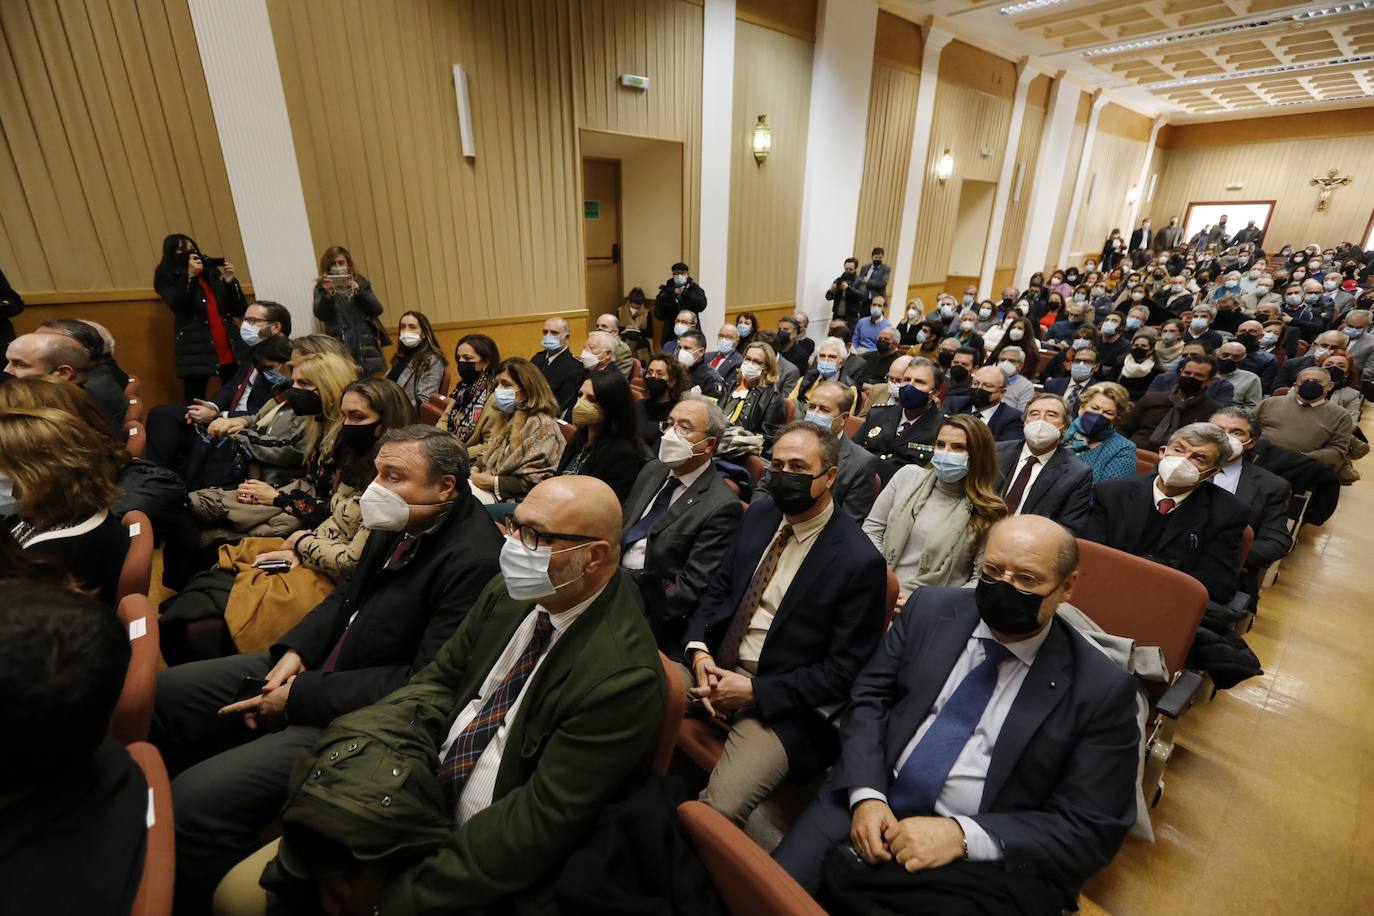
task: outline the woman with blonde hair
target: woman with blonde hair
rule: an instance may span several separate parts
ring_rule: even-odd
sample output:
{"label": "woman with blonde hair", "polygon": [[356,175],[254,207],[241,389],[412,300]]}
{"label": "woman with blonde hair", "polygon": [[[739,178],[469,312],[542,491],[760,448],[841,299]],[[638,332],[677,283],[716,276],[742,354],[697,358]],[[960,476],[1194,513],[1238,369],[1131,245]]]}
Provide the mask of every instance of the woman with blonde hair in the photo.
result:
{"label": "woman with blonde hair", "polygon": [[997,487],[996,445],[986,425],[975,415],[956,415],[945,419],[938,432],[930,466],[911,464],[900,468],[880,493],[862,528],[884,557],[900,583],[901,603],[922,586],[960,587],[973,576],[990,527],[1006,515],[1006,504]]}
{"label": "woman with blonde hair", "polygon": [[786,423],[784,397],[777,387],[778,367],[776,354],[770,344],[760,341],[746,346],[742,353],[742,362],[730,378],[718,402],[730,427],[740,428],[763,437],[763,452],[768,453],[778,430]]}
{"label": "woman with blonde hair", "polygon": [[4,518],[15,541],[23,549],[48,556],[80,585],[113,606],[129,539],[120,519],[110,509],[117,495],[115,455],[108,439],[78,417],[57,408],[0,407],[0,518]]}
{"label": "woman with blonde hair", "polygon": [[558,421],[559,405],[542,372],[528,359],[512,356],[499,365],[495,378],[495,386],[473,437],[482,435],[484,427],[489,431],[482,454],[474,459],[470,482],[474,495],[485,504],[518,502],[533,486],[554,473],[559,464],[565,440]]}
{"label": "woman with blonde hair", "polygon": [[342,341],[350,353],[367,374],[380,374],[386,369],[381,350],[392,342],[379,321],[384,309],[368,279],[357,272],[351,254],[341,246],[330,246],[321,257],[313,301],[313,314],[323,323],[328,334]]}
{"label": "woman with blonde hair", "polygon": [[1066,431],[1063,442],[1065,447],[1090,467],[1095,482],[1116,478],[1134,476],[1136,472],[1136,448],[1134,442],[1117,431],[1115,426],[1129,411],[1131,402],[1128,390],[1118,383],[1102,382],[1088,388],[1081,397],[1079,414]]}

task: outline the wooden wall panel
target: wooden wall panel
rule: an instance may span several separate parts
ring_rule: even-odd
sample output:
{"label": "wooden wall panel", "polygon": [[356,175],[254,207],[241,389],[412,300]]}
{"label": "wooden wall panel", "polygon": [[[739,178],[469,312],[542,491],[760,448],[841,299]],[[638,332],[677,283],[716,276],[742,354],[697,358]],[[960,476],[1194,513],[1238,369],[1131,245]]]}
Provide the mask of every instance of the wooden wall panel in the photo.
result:
{"label": "wooden wall panel", "polygon": [[942,84],[957,85],[1009,101],[1014,97],[1016,80],[1016,65],[1011,61],[959,40],[954,40],[940,53],[939,76]]}
{"label": "wooden wall panel", "polygon": [[876,28],[874,54],[875,62],[887,64],[919,75],[923,54],[923,37],[918,24],[880,9]]}
{"label": "wooden wall panel", "polygon": [[[735,55],[727,306],[790,301],[795,297],[812,64],[814,44],[773,30],[741,21],[737,23]],[[752,128],[759,114],[765,114],[772,129],[772,154],[759,166],[752,156]]]}
{"label": "wooden wall panel", "polygon": [[815,42],[818,0],[736,0],[736,16],[739,21],[771,29],[810,42]]}
{"label": "wooden wall panel", "polygon": [[[913,268],[913,286],[941,281],[946,274],[963,179],[996,182],[999,176],[1011,113],[1011,100],[989,94],[959,83],[945,82],[942,76],[935,98],[929,153],[925,171],[925,185],[918,223]],[[942,184],[936,177],[936,164],[947,147],[955,161],[954,174]]]}
{"label": "wooden wall panel", "polygon": [[1356,108],[1197,123],[1171,124],[1161,129],[1158,143],[1161,148],[1179,148],[1205,146],[1234,146],[1240,144],[1266,142],[1278,138],[1300,135],[1307,139],[1345,136],[1374,135],[1374,107]]}
{"label": "wooden wall panel", "polygon": [[186,0],[147,0],[137,4],[96,0],[7,0],[0,4],[0,31],[6,50],[0,57],[0,201],[0,260],[9,279],[21,292],[147,289],[166,234],[182,231],[194,237],[205,252],[230,258],[246,281],[248,272]]}
{"label": "wooden wall panel", "polygon": [[[1317,139],[1297,139],[1235,145],[1176,148],[1170,151],[1150,211],[1158,218],[1176,214],[1183,218],[1189,201],[1276,200],[1276,205],[1266,236],[1267,247],[1275,251],[1286,242],[1300,247],[1314,242],[1327,247],[1343,241],[1361,242],[1374,204],[1374,138],[1368,135]],[[1317,212],[1318,190],[1308,183],[1312,177],[1325,176],[1330,168],[1339,168],[1342,175],[1354,175],[1353,184],[1335,190],[1326,212]],[[1226,184],[1240,181],[1244,187],[1238,191],[1226,191]]]}
{"label": "wooden wall panel", "polygon": [[1100,112],[1097,128],[1099,134],[1105,133],[1140,142],[1148,141],[1153,125],[1152,119],[1109,101]]}
{"label": "wooden wall panel", "polygon": [[[1080,121],[1076,119],[1068,148],[1070,157],[1063,164],[1065,178],[1052,215],[1053,223],[1047,254],[1047,263],[1043,265],[1034,265],[1034,269],[1051,268],[1062,265],[1055,264],[1065,234],[1069,209],[1072,198],[1074,181],[1082,159],[1083,148],[1086,135],[1086,119]],[[1090,97],[1086,94],[1082,94],[1082,100]]]}
{"label": "wooden wall panel", "polygon": [[[1017,163],[1019,167],[1019,200],[1012,198],[1017,191],[1018,181],[1017,169],[1013,170],[1011,187],[1000,190],[1007,198],[1007,209],[996,263],[998,267],[1015,268],[1019,248],[1027,221],[1032,179],[1038,166],[1038,154],[1046,113],[1043,108],[1028,105],[1025,110],[1017,151]],[[1029,218],[1042,219],[1049,218],[1051,214],[1037,214]],[[1058,164],[1046,163],[1047,167],[1057,168]]]}
{"label": "wooden wall panel", "polygon": [[854,250],[853,254],[861,260],[877,245],[894,251],[898,241],[920,78],[918,74],[884,63],[874,63],[867,125],[864,169],[859,201]]}
{"label": "wooden wall panel", "polygon": [[1085,189],[1071,248],[1071,263],[1079,263],[1084,252],[1100,253],[1104,241],[1112,228],[1120,228],[1124,237],[1128,237],[1132,227],[1126,224],[1129,208],[1126,197],[1129,190],[1138,180],[1147,150],[1146,143],[1113,134],[1099,131],[1095,138],[1088,176],[1089,188]]}

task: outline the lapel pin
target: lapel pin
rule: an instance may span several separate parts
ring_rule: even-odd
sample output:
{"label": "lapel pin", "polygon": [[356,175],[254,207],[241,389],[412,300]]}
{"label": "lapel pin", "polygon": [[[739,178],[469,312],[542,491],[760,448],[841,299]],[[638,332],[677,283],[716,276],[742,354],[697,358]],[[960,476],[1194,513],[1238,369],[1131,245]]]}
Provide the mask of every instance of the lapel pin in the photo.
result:
{"label": "lapel pin", "polygon": [[1056,686],[1056,682],[1052,680],[1049,684],[1050,689],[1054,689]]}

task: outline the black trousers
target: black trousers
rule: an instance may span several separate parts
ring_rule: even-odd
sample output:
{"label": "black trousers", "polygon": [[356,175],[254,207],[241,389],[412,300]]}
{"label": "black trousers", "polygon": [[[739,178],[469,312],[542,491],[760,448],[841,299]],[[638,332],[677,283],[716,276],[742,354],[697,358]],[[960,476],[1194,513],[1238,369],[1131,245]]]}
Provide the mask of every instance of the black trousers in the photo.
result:
{"label": "black trousers", "polygon": [[[196,399],[204,399],[208,386],[209,376],[182,377],[184,397],[184,404],[188,406]],[[238,369],[238,363],[230,363],[218,366],[217,374],[221,385],[226,384],[236,373]]]}
{"label": "black trousers", "polygon": [[833,916],[888,916],[892,914],[918,916],[1060,916],[1066,905],[1065,894],[1052,883],[1038,876],[1016,875],[997,865],[959,860],[931,870],[910,873],[894,861],[875,867],[867,865],[845,844],[832,848],[826,857],[817,901]]}
{"label": "black trousers", "polygon": [[226,872],[261,845],[261,832],[277,817],[286,798],[288,781],[295,764],[312,748],[323,729],[294,725],[274,733],[258,733],[246,728],[239,717],[219,718],[217,710],[235,701],[243,677],[263,677],[274,664],[269,653],[262,652],[176,666],[159,674],[151,740],[159,748],[173,776],[172,802],[176,831],[176,911],[179,916],[208,912],[214,890]]}
{"label": "black trousers", "polygon": [[147,435],[144,458],[160,467],[179,472],[189,449],[192,437],[191,428],[186,422],[186,408],[181,405],[160,405],[151,408],[147,413],[145,423]]}

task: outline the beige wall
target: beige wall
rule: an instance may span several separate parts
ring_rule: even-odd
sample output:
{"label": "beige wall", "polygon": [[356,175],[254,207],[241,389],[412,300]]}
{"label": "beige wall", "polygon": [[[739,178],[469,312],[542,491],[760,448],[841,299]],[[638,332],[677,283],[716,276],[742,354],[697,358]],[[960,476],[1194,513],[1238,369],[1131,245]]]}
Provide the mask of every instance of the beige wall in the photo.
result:
{"label": "beige wall", "polygon": [[[736,26],[728,270],[727,307],[791,301],[795,297],[810,94],[813,42],[740,20]],[[752,152],[752,129],[759,114],[765,114],[772,131],[772,154],[761,164],[756,164]]]}
{"label": "beige wall", "polygon": [[[1068,158],[1062,163],[1065,179],[1061,186],[1059,199],[1055,203],[1054,213],[1050,216],[1053,222],[1047,253],[1047,263],[1043,265],[1031,265],[1035,269],[1050,269],[1057,266],[1054,262],[1062,245],[1067,226],[1067,220],[1074,188],[1074,181],[1081,163],[1084,144],[1086,137],[1086,123],[1076,119],[1068,147]],[[1087,98],[1085,93],[1081,98]]]}
{"label": "beige wall", "polygon": [[[854,250],[853,254],[862,261],[874,246],[895,250],[898,240],[920,78],[919,74],[883,62],[875,62],[871,84],[864,169],[859,201]],[[841,266],[837,257],[836,274]]]}
{"label": "beige wall", "polygon": [[[1013,170],[1009,187],[1002,191],[1007,201],[1007,207],[996,264],[998,268],[1014,269],[1027,218],[1032,183],[1038,163],[1039,146],[1046,116],[1045,107],[1028,105],[1025,109],[1017,149],[1016,165]],[[1034,219],[1047,219],[1049,214],[1034,214]],[[1019,187],[1019,199],[1014,199]]]}
{"label": "beige wall", "polygon": [[151,278],[165,234],[181,231],[194,237],[206,253],[228,257],[248,279],[236,218],[189,12],[184,0],[136,4],[3,0],[0,4],[0,32],[8,49],[0,57],[0,228],[0,262],[10,282],[24,294],[40,291],[134,290],[151,298]]}
{"label": "beige wall", "polygon": [[1103,243],[1112,228],[1120,228],[1128,238],[1131,227],[1125,223],[1130,211],[1126,193],[1138,180],[1147,150],[1147,143],[1099,130],[1094,141],[1090,165],[1073,241],[1070,247],[1070,263],[1080,263],[1085,253],[1100,254]]}

